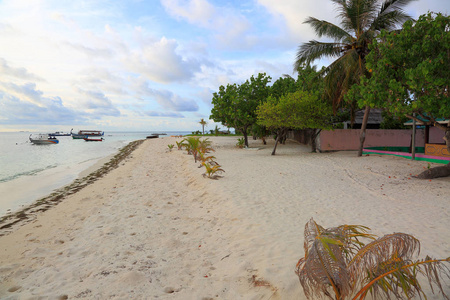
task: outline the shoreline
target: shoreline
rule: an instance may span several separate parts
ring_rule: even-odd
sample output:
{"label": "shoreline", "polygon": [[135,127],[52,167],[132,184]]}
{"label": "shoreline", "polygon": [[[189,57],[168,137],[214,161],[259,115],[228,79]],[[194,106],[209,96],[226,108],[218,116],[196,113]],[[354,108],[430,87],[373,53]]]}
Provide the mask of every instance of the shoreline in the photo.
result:
{"label": "shoreline", "polygon": [[18,228],[34,220],[39,212],[43,212],[58,204],[64,199],[91,184],[118,166],[118,164],[129,156],[144,140],[137,140],[129,143],[125,146],[118,150],[117,154],[113,154],[101,159],[87,169],[81,172],[73,182],[56,189],[50,194],[34,201],[30,204],[23,207],[17,210],[9,212],[5,215],[0,217],[0,236],[6,235]]}
{"label": "shoreline", "polygon": [[[171,299],[306,299],[294,270],[299,258],[304,255],[303,240],[304,225],[312,218],[326,228],[347,224],[356,224],[372,228],[372,233],[381,236],[395,232],[412,234],[421,241],[421,259],[426,255],[438,258],[447,256],[450,251],[450,215],[447,204],[450,191],[450,177],[430,181],[414,179],[411,174],[419,173],[428,164],[399,158],[375,155],[356,157],[356,152],[312,153],[309,147],[288,141],[277,149],[277,155],[271,156],[273,140],[264,145],[259,141],[250,141],[250,150],[235,148],[236,138],[208,137],[212,141],[216,160],[225,171],[219,180],[211,180],[203,177],[204,170],[185,151],[169,150],[166,144],[175,144],[175,138],[156,139],[143,143],[117,168],[47,211],[40,213],[35,220],[0,238],[0,298],[13,299],[31,298],[146,299],[152,298]],[[438,294],[427,299],[441,299]]]}

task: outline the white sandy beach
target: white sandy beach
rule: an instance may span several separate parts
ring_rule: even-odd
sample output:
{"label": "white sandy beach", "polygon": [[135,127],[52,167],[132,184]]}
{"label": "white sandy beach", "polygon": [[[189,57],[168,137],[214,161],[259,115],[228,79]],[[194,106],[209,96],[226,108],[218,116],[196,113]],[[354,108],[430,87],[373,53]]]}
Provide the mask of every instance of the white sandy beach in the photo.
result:
{"label": "white sandy beach", "polygon": [[0,238],[0,299],[296,299],[306,299],[294,270],[298,259],[304,255],[303,244],[304,225],[311,217],[325,228],[346,224],[368,225],[377,236],[399,231],[411,234],[421,241],[421,257],[428,255],[439,258],[448,257],[450,252],[450,178],[419,180],[411,177],[427,167],[428,163],[378,155],[356,157],[356,152],[311,153],[309,147],[292,142],[278,146],[276,157],[271,155],[273,140],[263,147],[261,141],[250,140],[252,149],[236,149],[236,137],[212,137],[215,157],[225,171],[219,180],[210,180],[200,175],[204,172],[185,151],[168,151],[167,145],[182,139],[167,137],[146,141],[119,167],[49,210],[39,214],[37,219]]}

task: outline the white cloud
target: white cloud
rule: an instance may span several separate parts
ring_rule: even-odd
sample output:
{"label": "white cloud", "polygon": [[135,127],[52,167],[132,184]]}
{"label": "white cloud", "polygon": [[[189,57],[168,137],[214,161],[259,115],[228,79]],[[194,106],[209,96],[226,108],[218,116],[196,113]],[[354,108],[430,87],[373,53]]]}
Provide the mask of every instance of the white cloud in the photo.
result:
{"label": "white cloud", "polygon": [[89,90],[85,90],[78,88],[77,92],[83,96],[79,101],[79,106],[89,112],[92,116],[96,117],[105,116],[119,116],[120,112],[114,105],[108,97],[104,95],[102,91]]}
{"label": "white cloud", "polygon": [[263,0],[257,0],[258,3],[266,8],[278,21],[279,26],[283,26],[283,23],[288,33],[287,37],[295,40],[297,43],[306,41],[315,38],[315,35],[308,25],[302,23],[310,16],[311,16],[334,23],[339,26],[339,22],[335,18],[336,13],[334,10],[335,8],[331,0],[317,0],[313,1],[301,0],[285,0],[281,1]]}
{"label": "white cloud", "polygon": [[26,68],[20,67],[18,68],[9,66],[6,60],[2,58],[0,58],[0,73],[4,76],[9,76],[14,77],[19,79],[43,81],[44,80],[40,77],[36,75],[29,72]]}
{"label": "white cloud", "polygon": [[147,111],[143,113],[145,114],[144,115],[152,117],[162,117],[179,118],[184,118],[184,115],[180,114],[181,113],[171,112],[167,112],[151,111]]}
{"label": "white cloud", "polygon": [[168,13],[178,19],[183,19],[187,20],[190,24],[197,24],[206,27],[210,27],[213,20],[213,18],[216,14],[216,10],[208,1],[204,0],[192,0],[188,1],[182,0],[161,0],[161,3],[165,8]]}
{"label": "white cloud", "polygon": [[150,80],[162,83],[181,82],[190,80],[194,75],[194,73],[199,71],[201,64],[194,58],[185,58],[177,53],[178,44],[174,39],[170,40],[164,37],[159,40],[160,41],[149,43],[137,49],[132,50],[130,56],[124,59],[124,63],[131,72],[142,74]]}
{"label": "white cloud", "polygon": [[86,122],[87,118],[86,114],[81,111],[76,111],[68,108],[63,105],[61,99],[57,97],[53,98],[41,98],[41,105],[24,100],[12,94],[7,93],[3,90],[0,90],[0,124],[19,124],[26,125],[30,124],[34,125],[43,124],[72,124],[76,123],[80,124]]}
{"label": "white cloud", "polygon": [[178,20],[185,20],[190,23],[209,30],[214,38],[214,43],[210,46],[230,49],[238,47],[243,49],[254,46],[254,40],[246,36],[251,28],[251,24],[243,14],[237,9],[230,6],[220,6],[216,7],[205,0],[191,0],[187,1],[181,0],[160,0],[167,12]]}

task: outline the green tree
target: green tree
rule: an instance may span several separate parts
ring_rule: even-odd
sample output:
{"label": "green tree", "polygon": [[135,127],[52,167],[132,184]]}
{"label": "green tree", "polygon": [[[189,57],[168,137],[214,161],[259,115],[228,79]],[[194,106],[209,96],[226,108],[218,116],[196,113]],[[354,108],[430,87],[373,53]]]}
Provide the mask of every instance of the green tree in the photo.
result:
{"label": "green tree", "polygon": [[203,118],[202,118],[200,122],[198,123],[202,125],[202,133],[204,136],[204,128],[207,123]]}
{"label": "green tree", "polygon": [[[333,40],[335,42],[321,42],[313,40],[303,44],[299,47],[294,67],[296,71],[304,62],[308,64],[317,59],[328,57],[332,58],[339,57],[325,69],[325,95],[332,100],[335,111],[352,85],[359,82],[360,75],[368,75],[365,68],[366,56],[369,52],[369,46],[380,31],[384,29],[390,31],[411,18],[403,12],[402,8],[414,0],[386,0],[382,2],[375,0],[332,0],[337,6],[338,16],[341,21],[341,27],[326,21],[310,17],[304,22],[312,26],[319,38],[324,36]],[[365,113],[361,130],[359,156],[361,156],[365,137],[365,131],[371,106],[366,105]],[[353,112],[356,107],[356,102],[352,101],[351,106]],[[352,114],[352,124],[354,119],[354,112]]]}
{"label": "green tree", "polygon": [[[277,136],[272,155],[275,155],[278,143],[285,135],[288,129],[331,129],[331,125],[329,121],[331,119],[332,111],[331,106],[324,102],[319,100],[317,96],[305,91],[298,91],[293,93],[289,93],[277,98],[270,96],[266,102],[261,104],[257,110],[258,124],[265,126],[270,129],[275,131]],[[318,133],[312,137],[313,152],[315,149],[315,143],[313,142]]]}
{"label": "green tree", "polygon": [[265,102],[268,96],[270,89],[268,85],[271,79],[271,78],[264,73],[260,73],[256,78],[253,76],[248,80],[240,85],[233,84],[233,85],[228,84],[226,88],[222,85],[219,89],[219,92],[213,94],[212,103],[214,107],[212,108],[210,118],[216,122],[220,122],[228,127],[233,127],[243,133],[246,147],[248,147],[248,131],[252,125],[256,123],[256,110],[259,104]]}
{"label": "green tree", "polygon": [[[450,119],[450,97],[449,93],[450,79],[450,16],[429,13],[420,17],[416,22],[410,21],[406,22],[400,32],[384,32],[380,35],[380,39],[371,45],[371,51],[367,58],[366,66],[371,76],[362,76],[360,85],[353,86],[347,97],[358,98],[360,105],[375,107],[383,107],[393,114],[399,116],[405,115],[409,118],[418,120],[414,115],[419,116],[426,124],[435,126],[443,130],[448,150],[450,153],[450,124],[445,126],[437,122],[438,118]],[[421,178],[432,178],[450,175],[450,164],[428,170],[418,176]]]}

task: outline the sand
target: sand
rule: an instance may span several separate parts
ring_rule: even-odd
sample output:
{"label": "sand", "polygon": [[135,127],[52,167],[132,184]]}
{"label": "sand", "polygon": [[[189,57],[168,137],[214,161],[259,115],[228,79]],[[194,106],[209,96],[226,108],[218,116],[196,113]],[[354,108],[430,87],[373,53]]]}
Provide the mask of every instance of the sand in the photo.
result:
{"label": "sand", "polygon": [[298,259],[304,255],[303,244],[304,225],[311,218],[326,228],[346,224],[360,224],[370,227],[377,236],[399,231],[411,234],[421,241],[421,256],[448,257],[450,252],[450,216],[448,207],[450,192],[450,178],[419,180],[413,177],[429,165],[425,162],[412,161],[401,158],[375,155],[356,157],[356,152],[312,153],[308,147],[291,142],[278,147],[276,156],[271,156],[273,140],[267,145],[251,140],[251,149],[236,149],[236,137],[212,137],[216,158],[225,171],[219,180],[210,180],[201,175],[204,171],[185,151],[169,150],[166,146],[182,139],[167,137],[147,140],[114,170],[44,212],[36,211],[36,218],[0,238],[0,299],[302,299],[306,299],[294,271]]}

